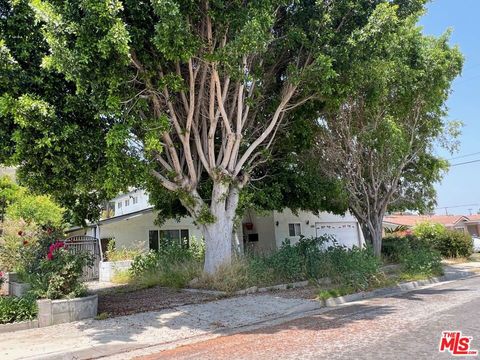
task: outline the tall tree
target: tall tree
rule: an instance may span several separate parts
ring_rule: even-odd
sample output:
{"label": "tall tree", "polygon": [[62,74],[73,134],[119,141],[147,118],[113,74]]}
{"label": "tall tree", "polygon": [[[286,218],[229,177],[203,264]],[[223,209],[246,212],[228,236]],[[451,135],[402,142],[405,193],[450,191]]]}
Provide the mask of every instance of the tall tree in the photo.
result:
{"label": "tall tree", "polygon": [[[206,243],[205,271],[212,272],[221,264],[230,261],[232,229],[240,198],[270,208],[291,207],[314,209],[335,207],[338,212],[346,205],[343,199],[330,202],[324,192],[339,193],[338,182],[324,182],[311,167],[299,164],[303,158],[294,148],[286,149],[292,127],[299,119],[291,113],[302,113],[302,119],[313,121],[341,75],[339,66],[347,61],[348,42],[353,32],[361,30],[378,4],[392,2],[387,0],[295,1],[229,1],[153,0],[149,1],[31,0],[37,16],[34,22],[25,0],[2,0],[1,36],[5,41],[5,56],[18,66],[6,66],[8,72],[19,71],[26,76],[23,85],[12,87],[20,77],[10,74],[2,89],[2,143],[20,166],[20,179],[32,187],[54,194],[65,206],[91,218],[100,200],[130,186],[146,185],[168,213],[181,213],[185,208],[202,228]],[[396,0],[399,16],[403,18],[423,5],[424,0]],[[318,109],[305,108],[314,100],[320,105]],[[251,185],[252,176],[264,179]]]}
{"label": "tall tree", "polygon": [[344,71],[333,97],[328,102],[327,108],[319,123],[321,131],[317,151],[321,156],[323,169],[331,176],[342,179],[348,194],[349,207],[361,225],[365,238],[371,242],[377,255],[381,253],[382,227],[383,216],[389,207],[396,208],[424,209],[430,205],[434,196],[433,183],[439,180],[446,163],[433,155],[433,149],[449,130],[449,125],[444,119],[446,112],[445,102],[449,94],[452,81],[460,73],[463,61],[462,56],[457,48],[448,45],[448,33],[438,38],[423,35],[420,27],[416,26],[420,13],[401,18],[395,5],[382,4],[374,11],[365,27],[353,33],[349,41],[350,57],[345,65],[349,70]]}
{"label": "tall tree", "polygon": [[[44,66],[56,69],[77,84],[77,93],[90,96],[98,110],[98,117],[115,122],[107,137],[107,156],[110,161],[108,186],[115,188],[116,182],[128,183],[136,177],[140,168],[155,177],[160,185],[178,196],[182,204],[201,226],[206,243],[205,271],[212,272],[221,264],[230,262],[231,239],[240,192],[249,182],[252,169],[263,160],[264,152],[271,146],[278,128],[292,109],[321,94],[329,92],[330,81],[335,75],[333,64],[337,56],[343,56],[342,47],[352,30],[360,27],[376,5],[376,1],[342,1],[338,2],[294,1],[132,1],[35,1],[33,3],[40,20],[45,22],[44,33],[52,54],[43,60]],[[204,176],[211,181],[209,194],[203,197],[198,190]]]}

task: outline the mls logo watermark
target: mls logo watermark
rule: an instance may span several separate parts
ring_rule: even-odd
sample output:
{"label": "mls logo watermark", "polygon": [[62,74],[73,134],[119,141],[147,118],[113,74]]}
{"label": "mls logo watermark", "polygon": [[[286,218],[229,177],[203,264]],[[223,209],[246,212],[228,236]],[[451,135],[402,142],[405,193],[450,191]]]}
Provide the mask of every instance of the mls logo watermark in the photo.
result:
{"label": "mls logo watermark", "polygon": [[448,351],[454,356],[477,356],[479,351],[471,349],[471,343],[473,338],[470,336],[463,336],[461,331],[443,331],[439,346],[439,352],[444,352]]}

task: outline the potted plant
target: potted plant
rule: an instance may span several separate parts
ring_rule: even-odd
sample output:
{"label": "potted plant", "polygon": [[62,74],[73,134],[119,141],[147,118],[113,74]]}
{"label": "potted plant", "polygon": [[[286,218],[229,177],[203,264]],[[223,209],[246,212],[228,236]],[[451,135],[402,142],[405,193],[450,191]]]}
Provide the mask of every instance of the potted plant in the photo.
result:
{"label": "potted plant", "polygon": [[248,230],[252,230],[254,226],[255,225],[251,222],[248,222],[244,223],[246,229]]}

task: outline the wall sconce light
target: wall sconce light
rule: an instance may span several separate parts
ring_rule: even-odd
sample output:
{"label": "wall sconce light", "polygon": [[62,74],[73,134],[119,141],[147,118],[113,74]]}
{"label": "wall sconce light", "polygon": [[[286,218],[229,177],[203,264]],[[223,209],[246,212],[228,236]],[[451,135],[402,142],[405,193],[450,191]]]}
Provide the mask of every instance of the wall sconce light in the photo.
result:
{"label": "wall sconce light", "polygon": [[275,224],[278,228],[279,225],[279,221],[276,221]]}
{"label": "wall sconce light", "polygon": [[308,221],[307,219],[306,224],[309,225],[310,223],[309,219]]}

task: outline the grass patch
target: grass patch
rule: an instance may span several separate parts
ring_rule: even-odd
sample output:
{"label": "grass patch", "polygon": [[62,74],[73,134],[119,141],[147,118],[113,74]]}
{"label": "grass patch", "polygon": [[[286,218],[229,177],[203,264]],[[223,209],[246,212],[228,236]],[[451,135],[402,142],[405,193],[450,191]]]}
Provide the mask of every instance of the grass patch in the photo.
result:
{"label": "grass patch", "polygon": [[132,276],[129,270],[117,270],[119,271],[115,271],[113,276],[112,277],[111,282],[115,283],[116,284],[128,284],[132,282]]}
{"label": "grass patch", "polygon": [[431,274],[430,275],[419,273],[415,274],[409,273],[401,273],[398,277],[397,279],[402,282],[403,282],[426,280],[433,277],[431,276],[441,276],[442,274],[443,273]]}
{"label": "grass patch", "polygon": [[166,263],[153,269],[134,276],[131,282],[134,286],[141,288],[148,288],[160,285],[161,286],[176,288],[181,288],[186,287],[191,280],[199,276],[202,270],[202,264],[196,261],[185,261],[187,262]]}
{"label": "grass patch", "polygon": [[105,320],[109,318],[110,318],[110,317],[109,313],[105,312],[103,312],[101,313],[96,316],[95,315],[95,320]]}
{"label": "grass patch", "polygon": [[140,246],[137,246],[137,248],[120,248],[118,250],[115,246],[115,241],[110,239],[107,246],[107,250],[105,254],[108,262],[112,262],[119,261],[132,260],[141,253]]}
{"label": "grass patch", "polygon": [[343,296],[354,293],[356,292],[352,289],[347,287],[338,287],[340,288],[325,289],[319,290],[319,292],[317,298],[319,300],[326,300],[330,298],[334,298]]}

